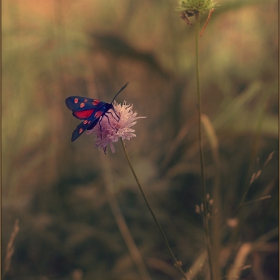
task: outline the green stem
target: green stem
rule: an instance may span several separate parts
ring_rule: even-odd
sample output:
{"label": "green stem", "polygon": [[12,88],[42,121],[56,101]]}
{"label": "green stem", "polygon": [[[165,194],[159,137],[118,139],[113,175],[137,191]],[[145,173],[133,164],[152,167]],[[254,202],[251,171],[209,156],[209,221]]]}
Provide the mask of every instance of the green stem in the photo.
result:
{"label": "green stem", "polygon": [[132,163],[129,156],[127,151],[125,147],[124,141],[121,138],[121,142],[123,150],[129,165],[137,184],[148,207],[150,212],[158,227],[170,254],[172,257],[173,258],[175,267],[177,267],[186,280],[187,279],[188,279],[181,267],[181,262],[177,260],[169,245],[169,244],[163,230],[154,213],[148,201],[140,183],[138,178],[132,165]]}
{"label": "green stem", "polygon": [[101,156],[101,161],[102,167],[104,171],[104,181],[106,186],[107,196],[108,201],[117,224],[121,234],[126,244],[131,256],[134,263],[137,269],[142,280],[152,280],[147,270],[141,255],[133,239],[122,213],[115,193],[114,192],[114,187],[111,168],[110,163],[107,157]]}
{"label": "green stem", "polygon": [[211,280],[212,280],[214,275],[212,262],[211,246],[209,230],[209,226],[207,214],[207,206],[206,189],[205,185],[204,162],[203,150],[202,139],[202,122],[201,117],[202,119],[201,100],[200,82],[199,61],[199,40],[200,18],[200,12],[195,12],[196,25],[195,32],[195,39],[196,61],[196,77],[197,85],[198,107],[198,139],[199,145],[200,163],[201,169],[202,189],[203,211],[204,229],[205,233],[205,237],[207,248],[209,265],[210,269]]}

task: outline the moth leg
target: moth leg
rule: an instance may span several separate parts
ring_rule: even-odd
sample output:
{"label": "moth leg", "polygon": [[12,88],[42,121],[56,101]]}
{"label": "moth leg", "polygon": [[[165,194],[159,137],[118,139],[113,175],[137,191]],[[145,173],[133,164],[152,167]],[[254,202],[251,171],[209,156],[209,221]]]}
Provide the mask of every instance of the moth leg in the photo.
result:
{"label": "moth leg", "polygon": [[[110,114],[118,122],[120,118],[120,116],[116,112],[114,109],[112,109],[114,112],[116,116],[116,117],[112,114],[112,112],[108,112],[106,114]],[[116,117],[118,117],[116,118]]]}
{"label": "moth leg", "polygon": [[103,117],[104,116],[101,116],[98,122],[99,127],[101,132],[101,140],[102,138],[102,130],[101,121]]}
{"label": "moth leg", "polygon": [[[112,128],[116,130],[117,132],[117,129],[112,126],[110,122],[109,117],[105,114],[104,116],[107,118],[108,122],[111,127]],[[110,113],[112,116],[113,117],[112,113],[108,112],[106,113]],[[119,120],[117,120],[114,118],[117,122]]]}

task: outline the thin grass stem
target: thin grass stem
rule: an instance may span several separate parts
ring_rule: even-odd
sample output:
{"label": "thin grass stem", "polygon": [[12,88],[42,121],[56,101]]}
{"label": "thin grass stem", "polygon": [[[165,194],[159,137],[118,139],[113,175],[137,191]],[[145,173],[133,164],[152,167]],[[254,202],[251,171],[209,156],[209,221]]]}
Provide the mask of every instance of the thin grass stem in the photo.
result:
{"label": "thin grass stem", "polygon": [[116,195],[114,191],[114,185],[113,181],[111,168],[110,163],[107,157],[101,156],[101,160],[104,177],[104,181],[106,186],[106,193],[109,204],[121,234],[125,242],[134,263],[137,269],[142,280],[151,280],[151,279],[141,255],[135,243],[127,225],[120,208]]}
{"label": "thin grass stem", "polygon": [[210,234],[208,219],[207,214],[207,205],[206,188],[205,184],[204,163],[203,149],[202,136],[202,121],[201,98],[200,81],[199,58],[199,39],[200,17],[200,12],[196,11],[195,14],[195,22],[196,20],[195,29],[195,40],[196,62],[196,83],[197,87],[198,109],[198,136],[199,148],[200,160],[201,172],[202,190],[203,212],[204,230],[205,234],[205,238],[207,249],[208,255],[208,259],[210,271],[210,280],[216,279],[214,278],[214,272],[212,263],[213,263],[211,251],[211,247]]}
{"label": "thin grass stem", "polygon": [[259,119],[257,123],[256,131],[252,142],[252,148],[247,176],[245,180],[246,187],[242,197],[235,211],[235,213],[237,213],[238,224],[235,228],[230,238],[230,243],[232,247],[235,244],[243,224],[246,218],[247,213],[245,213],[246,209],[246,207],[244,210],[245,201],[249,190],[251,186],[250,179],[253,173],[255,162],[256,157],[257,159],[257,153],[259,145],[259,143],[261,135],[261,131],[265,114],[266,110],[266,105],[264,105],[261,113]]}
{"label": "thin grass stem", "polygon": [[3,277],[7,274],[11,267],[11,260],[14,253],[14,244],[15,238],[20,228],[19,227],[19,219],[16,219],[14,225],[13,232],[12,232],[8,243],[7,248],[6,254],[4,262],[4,273]]}
{"label": "thin grass stem", "polygon": [[174,261],[175,268],[176,266],[180,272],[184,277],[186,279],[188,279],[181,267],[182,263],[176,259],[176,258],[172,250],[171,249],[163,230],[153,211],[147,198],[145,194],[138,178],[134,169],[131,161],[125,146],[124,141],[120,138],[122,146],[124,153],[129,165],[136,182],[145,201],[152,216],[156,223],[163,238],[167,248]]}
{"label": "thin grass stem", "polygon": [[212,217],[212,222],[210,227],[211,237],[211,247],[213,263],[212,263],[215,274],[215,279],[221,279],[221,271],[219,262],[219,258],[221,247],[221,227],[222,213],[221,209],[220,182],[220,176],[219,172],[220,168],[219,145],[218,139],[213,126],[208,117],[204,114],[202,114],[202,123],[209,140],[213,158],[215,169],[214,181],[213,188],[213,193],[214,209]]}

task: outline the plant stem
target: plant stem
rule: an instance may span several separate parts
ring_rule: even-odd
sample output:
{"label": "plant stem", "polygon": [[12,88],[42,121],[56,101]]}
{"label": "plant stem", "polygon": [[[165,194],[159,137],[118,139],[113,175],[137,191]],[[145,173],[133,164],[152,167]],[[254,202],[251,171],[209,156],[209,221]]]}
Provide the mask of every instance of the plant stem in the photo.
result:
{"label": "plant stem", "polygon": [[207,213],[207,202],[205,182],[204,165],[203,147],[202,142],[202,122],[201,117],[202,119],[201,100],[200,82],[199,61],[199,38],[200,18],[200,14],[197,10],[195,13],[196,24],[195,31],[195,39],[196,61],[196,76],[197,86],[198,108],[198,138],[199,146],[200,162],[201,170],[202,190],[203,212],[203,216],[205,236],[206,243],[207,247],[208,257],[210,272],[210,279],[212,280],[214,275],[212,261],[211,249],[210,234]]}
{"label": "plant stem", "polygon": [[210,238],[211,244],[212,261],[213,270],[215,274],[215,279],[222,279],[221,272],[219,262],[220,249],[221,245],[220,243],[221,237],[221,225],[222,213],[221,208],[220,185],[220,176],[219,172],[220,168],[219,147],[218,139],[213,126],[208,117],[204,114],[202,114],[202,123],[210,144],[211,149],[213,158],[213,163],[215,167],[214,181],[213,188],[213,205],[214,209],[211,222],[209,226],[211,239]]}
{"label": "plant stem", "polygon": [[144,192],[137,176],[133,167],[129,156],[125,146],[124,142],[121,137],[121,142],[123,150],[129,165],[137,184],[148,207],[150,212],[158,227],[170,254],[172,257],[173,258],[175,267],[177,267],[186,280],[187,279],[188,279],[185,274],[181,267],[181,262],[177,260],[169,245],[169,244],[162,228],[153,211],[148,201]]}
{"label": "plant stem", "polygon": [[110,163],[108,159],[102,155],[101,160],[102,167],[104,171],[104,181],[106,186],[107,198],[113,214],[121,234],[126,244],[133,261],[137,269],[142,280],[152,280],[147,270],[141,255],[134,241],[121,211],[116,195],[114,191],[114,187],[111,168]]}

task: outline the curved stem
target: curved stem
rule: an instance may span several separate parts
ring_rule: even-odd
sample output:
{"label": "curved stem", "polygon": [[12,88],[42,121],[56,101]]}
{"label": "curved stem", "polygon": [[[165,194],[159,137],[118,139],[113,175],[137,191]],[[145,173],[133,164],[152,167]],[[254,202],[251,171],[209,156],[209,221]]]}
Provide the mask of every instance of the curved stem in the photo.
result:
{"label": "curved stem", "polygon": [[143,190],[138,178],[133,167],[129,156],[127,151],[125,147],[124,141],[121,139],[120,138],[122,146],[122,147],[127,160],[129,165],[137,184],[146,203],[152,216],[156,223],[158,227],[163,238],[167,248],[175,263],[174,264],[179,270],[186,280],[187,279],[188,279],[185,274],[181,267],[181,262],[177,260],[174,254],[171,249],[163,230],[152,209]]}
{"label": "curved stem", "polygon": [[196,25],[195,32],[195,39],[196,61],[196,82],[197,86],[198,108],[198,138],[199,146],[200,162],[201,170],[202,190],[203,212],[204,229],[205,233],[205,237],[207,248],[209,263],[211,278],[209,279],[213,280],[213,269],[211,252],[211,248],[210,235],[208,219],[207,214],[207,202],[205,182],[204,165],[203,147],[202,140],[202,120],[201,99],[200,82],[199,59],[199,39],[200,17],[200,12],[195,12]]}
{"label": "curved stem", "polygon": [[142,280],[152,280],[148,272],[141,255],[135,243],[127,225],[124,218],[119,205],[116,195],[114,191],[114,187],[111,168],[110,163],[107,157],[101,156],[101,163],[104,170],[103,174],[104,180],[106,187],[106,193],[108,201],[117,224],[121,234],[126,244],[133,261],[137,269]]}

